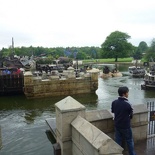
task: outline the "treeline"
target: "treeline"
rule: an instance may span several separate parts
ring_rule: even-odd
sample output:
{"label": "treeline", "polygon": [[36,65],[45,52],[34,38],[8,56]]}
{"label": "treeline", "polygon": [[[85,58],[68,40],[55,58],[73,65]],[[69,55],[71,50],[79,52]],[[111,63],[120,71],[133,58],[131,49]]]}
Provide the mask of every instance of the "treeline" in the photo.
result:
{"label": "treeline", "polygon": [[69,47],[65,48],[61,47],[49,48],[39,47],[35,47],[29,46],[31,47],[15,47],[13,50],[11,47],[7,49],[8,48],[2,48],[2,50],[0,52],[2,57],[6,57],[12,54],[13,52],[15,55],[22,56],[33,56],[31,55],[38,57],[46,56],[52,58],[67,57],[75,59],[97,59],[102,58],[102,49],[98,47]]}
{"label": "treeline", "polygon": [[155,59],[155,39],[153,39],[150,46],[149,46],[145,43],[147,42],[141,41],[137,47],[132,45],[128,40],[132,37],[126,33],[118,31],[115,31],[111,33],[101,45],[101,47],[93,47],[95,46],[89,47],[69,47],[65,48],[61,47],[50,48],[40,47],[32,47],[34,46],[27,47],[3,48],[0,52],[0,57],[6,57],[12,54],[12,53],[19,56],[31,56],[40,57],[45,56],[51,60],[56,59],[60,57],[66,57],[74,59],[78,59],[82,60],[87,59],[96,59],[111,58],[115,58],[115,61],[118,61],[118,58],[123,58],[132,57],[135,59],[142,59],[142,57],[146,57],[144,58],[147,62],[151,59]]}

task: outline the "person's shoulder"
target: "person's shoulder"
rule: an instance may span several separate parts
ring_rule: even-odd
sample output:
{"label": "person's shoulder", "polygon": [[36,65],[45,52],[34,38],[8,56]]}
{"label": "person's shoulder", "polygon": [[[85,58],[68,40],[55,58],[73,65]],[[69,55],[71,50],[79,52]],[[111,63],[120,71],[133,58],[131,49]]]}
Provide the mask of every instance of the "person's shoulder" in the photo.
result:
{"label": "person's shoulder", "polygon": [[130,105],[131,105],[131,104],[128,99],[124,99],[124,103],[125,102]]}
{"label": "person's shoulder", "polygon": [[118,97],[117,99],[115,99],[111,102],[114,102],[118,100]]}
{"label": "person's shoulder", "polygon": [[127,106],[132,109],[132,104],[127,100],[125,100],[126,106]]}
{"label": "person's shoulder", "polygon": [[118,100],[118,99],[116,99],[112,101],[112,105],[113,104],[119,101]]}

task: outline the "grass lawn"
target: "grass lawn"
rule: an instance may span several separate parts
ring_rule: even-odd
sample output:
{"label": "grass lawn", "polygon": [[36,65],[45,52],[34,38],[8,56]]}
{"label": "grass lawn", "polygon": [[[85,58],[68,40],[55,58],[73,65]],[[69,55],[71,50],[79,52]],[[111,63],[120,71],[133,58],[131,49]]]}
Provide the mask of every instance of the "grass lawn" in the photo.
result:
{"label": "grass lawn", "polygon": [[[109,58],[107,59],[93,59],[83,60],[83,63],[90,63],[88,62],[94,63],[98,63],[98,62],[102,63],[107,62],[105,63],[110,62],[112,63],[113,62],[114,64],[115,60],[114,58]],[[132,62],[133,58],[129,57],[130,58],[118,58],[118,62]]]}

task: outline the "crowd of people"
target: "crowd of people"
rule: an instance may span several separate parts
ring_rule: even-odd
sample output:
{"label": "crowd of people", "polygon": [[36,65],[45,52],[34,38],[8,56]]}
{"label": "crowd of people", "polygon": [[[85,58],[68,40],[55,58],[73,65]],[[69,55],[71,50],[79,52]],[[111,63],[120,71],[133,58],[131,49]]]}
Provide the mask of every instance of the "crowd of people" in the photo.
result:
{"label": "crowd of people", "polygon": [[6,75],[19,74],[23,72],[20,68],[9,68],[11,69],[6,68],[5,69],[1,69],[0,71],[0,75]]}

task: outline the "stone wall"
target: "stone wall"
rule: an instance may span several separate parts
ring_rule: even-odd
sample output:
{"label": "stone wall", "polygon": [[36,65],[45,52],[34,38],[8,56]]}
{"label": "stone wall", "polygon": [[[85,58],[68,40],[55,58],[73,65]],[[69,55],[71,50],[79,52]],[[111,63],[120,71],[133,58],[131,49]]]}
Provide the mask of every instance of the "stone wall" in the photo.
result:
{"label": "stone wall", "polygon": [[[86,108],[72,97],[69,96],[55,104],[56,110],[56,129],[57,143],[59,143],[61,148],[61,154],[64,155],[99,155],[117,154],[121,155],[123,150],[123,149],[114,142],[114,127],[113,114],[108,110],[100,110],[86,111]],[[132,126],[134,141],[136,142],[147,139],[148,112],[146,105],[142,104],[133,106],[134,110],[134,115],[132,121]]]}
{"label": "stone wall", "polygon": [[[135,143],[142,140],[146,140],[147,139],[147,135],[148,117],[148,111],[147,106],[143,104],[141,104],[133,106],[134,112],[133,119],[131,121],[132,128],[133,134],[134,139]],[[86,112],[86,119],[99,129],[108,135],[112,138],[114,138],[114,127],[113,114],[109,111],[111,110],[93,110],[95,111],[90,111]]]}
{"label": "stone wall", "polygon": [[122,148],[112,139],[96,127],[80,116],[79,116],[71,123],[72,127],[72,155],[115,155],[122,155],[123,148]]}
{"label": "stone wall", "polygon": [[108,110],[102,109],[104,110],[97,110],[87,111],[86,114],[86,120],[87,120],[103,132],[110,136],[110,137],[114,139],[114,127],[113,114]]}
{"label": "stone wall", "polygon": [[[76,94],[93,93],[97,90],[98,86],[98,72],[90,72],[82,76],[83,77],[76,78],[72,76],[71,78],[68,77],[64,78],[60,78],[57,76],[51,76],[47,79],[42,80],[42,78],[40,77],[33,77],[32,73],[30,72],[26,72],[24,75],[24,92],[27,98],[36,98],[52,96],[66,96]],[[70,75],[69,73],[68,75]]]}
{"label": "stone wall", "polygon": [[68,96],[55,104],[56,110],[56,128],[57,144],[58,142],[61,148],[61,154],[64,155],[100,155],[108,155],[112,154],[121,155],[123,150],[119,145],[114,142],[114,140],[100,130],[84,118],[86,118],[86,113],[87,113],[84,106],[74,99],[72,97]]}
{"label": "stone wall", "polygon": [[133,106],[134,111],[134,115],[132,121],[131,121],[133,133],[133,135],[135,143],[142,140],[146,140],[147,138],[147,136],[148,122],[149,124],[148,119],[148,110],[146,105],[142,104],[138,105]]}

